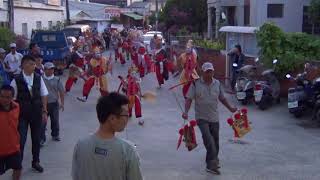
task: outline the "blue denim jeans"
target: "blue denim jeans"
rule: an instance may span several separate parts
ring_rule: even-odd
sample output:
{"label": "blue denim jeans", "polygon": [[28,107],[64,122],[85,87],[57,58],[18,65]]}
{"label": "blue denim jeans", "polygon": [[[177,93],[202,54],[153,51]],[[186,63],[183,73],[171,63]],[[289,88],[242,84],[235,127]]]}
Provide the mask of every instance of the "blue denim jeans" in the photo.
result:
{"label": "blue denim jeans", "polygon": [[31,120],[27,120],[22,118],[20,118],[18,128],[20,135],[20,145],[21,155],[21,159],[23,159],[24,152],[24,148],[26,141],[28,132],[28,128],[30,124],[31,133],[32,147],[33,162],[40,162],[39,156],[40,154],[40,137],[41,127],[42,123],[41,118]]}

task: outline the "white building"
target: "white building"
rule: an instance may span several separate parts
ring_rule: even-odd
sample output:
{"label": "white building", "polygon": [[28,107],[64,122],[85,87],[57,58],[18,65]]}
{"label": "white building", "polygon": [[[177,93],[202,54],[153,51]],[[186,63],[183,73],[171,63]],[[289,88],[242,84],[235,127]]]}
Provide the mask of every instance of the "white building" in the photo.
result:
{"label": "white building", "polygon": [[[49,29],[54,26],[58,23],[64,22],[64,10],[61,4],[61,0],[46,0],[46,3],[42,2],[34,2],[26,0],[14,0],[14,31],[16,34],[23,35],[30,39],[32,30],[39,29]],[[3,10],[0,11],[0,22],[8,22],[7,11],[7,0],[3,4]]]}
{"label": "white building", "polygon": [[[225,25],[240,26],[249,26],[258,27],[262,25],[266,22],[273,22],[282,29],[287,32],[311,32],[311,26],[307,16],[307,10],[311,0],[236,0],[208,0],[208,34],[211,38],[213,33],[218,31],[222,16],[226,19]],[[217,25],[214,28],[213,25]]]}

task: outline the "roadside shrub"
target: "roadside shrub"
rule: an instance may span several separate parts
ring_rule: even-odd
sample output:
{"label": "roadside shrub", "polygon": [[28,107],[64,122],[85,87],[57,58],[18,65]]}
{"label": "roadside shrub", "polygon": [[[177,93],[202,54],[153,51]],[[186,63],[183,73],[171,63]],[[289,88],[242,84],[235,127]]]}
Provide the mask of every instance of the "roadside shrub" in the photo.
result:
{"label": "roadside shrub", "polygon": [[288,72],[294,71],[299,68],[307,61],[316,60],[320,61],[320,51],[319,53],[320,45],[320,38],[315,36],[304,33],[285,33],[278,27],[272,23],[265,23],[260,29],[257,33],[258,46],[260,47],[260,58],[267,67],[271,67],[273,59],[279,59],[278,63],[276,67],[276,71],[280,76],[284,76]]}
{"label": "roadside shrub", "polygon": [[17,49],[24,49],[28,47],[28,40],[25,36],[21,35],[17,35],[15,39],[16,39],[15,41],[17,45]]}
{"label": "roadside shrub", "polygon": [[221,50],[225,49],[224,45],[218,41],[204,40],[195,40],[194,42],[195,46],[198,46],[204,48],[217,50]]}
{"label": "roadside shrub", "polygon": [[15,34],[14,33],[10,31],[10,29],[2,27],[0,27],[0,35],[1,33],[0,40],[0,47],[5,49],[8,50],[9,50],[9,44],[13,42],[14,42],[15,38]]}

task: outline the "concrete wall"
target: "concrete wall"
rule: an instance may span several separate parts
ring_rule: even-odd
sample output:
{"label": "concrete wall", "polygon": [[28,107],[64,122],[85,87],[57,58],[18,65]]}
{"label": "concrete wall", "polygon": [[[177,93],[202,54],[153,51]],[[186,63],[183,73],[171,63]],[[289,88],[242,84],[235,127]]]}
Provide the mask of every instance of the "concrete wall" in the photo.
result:
{"label": "concrete wall", "polygon": [[7,13],[8,15],[7,8],[8,6],[7,1],[0,0],[0,22],[7,22],[8,20]]}
{"label": "concrete wall", "polygon": [[[264,24],[266,22],[273,22],[283,29],[284,31],[289,32],[301,32],[302,30],[303,16],[303,6],[309,5],[310,1],[311,0],[251,0],[250,3],[251,8],[250,9],[250,25],[253,26],[260,26]],[[268,18],[267,15],[267,5],[270,4],[284,4],[283,17],[281,18]]]}
{"label": "concrete wall", "polygon": [[32,29],[36,29],[36,22],[41,20],[42,28],[48,28],[48,21],[52,21],[53,22],[53,26],[56,25],[57,21],[63,22],[64,20],[64,16],[63,11],[58,11],[42,9],[37,9],[19,8],[15,8],[15,13],[14,17],[15,21],[14,23],[15,33],[18,34],[22,34],[22,25],[23,23],[27,23],[28,33],[28,38],[30,38],[32,30]]}

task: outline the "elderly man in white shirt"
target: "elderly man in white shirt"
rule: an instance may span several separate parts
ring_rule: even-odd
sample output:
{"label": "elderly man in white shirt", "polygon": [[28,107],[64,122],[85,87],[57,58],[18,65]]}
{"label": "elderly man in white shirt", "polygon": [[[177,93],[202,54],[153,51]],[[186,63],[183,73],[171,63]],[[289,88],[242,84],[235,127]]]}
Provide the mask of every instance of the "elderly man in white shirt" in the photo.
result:
{"label": "elderly man in white shirt", "polygon": [[41,76],[34,72],[36,64],[35,65],[35,60],[31,55],[27,55],[22,58],[22,72],[15,77],[11,84],[15,91],[15,100],[19,103],[20,107],[19,125],[18,129],[20,134],[20,143],[21,155],[23,159],[24,146],[27,138],[28,130],[29,125],[31,130],[32,146],[32,153],[33,157],[32,164],[32,168],[37,171],[41,173],[44,171],[40,164],[40,138],[42,123],[47,121],[47,99],[48,91],[44,82]]}
{"label": "elderly man in white shirt", "polygon": [[23,55],[17,52],[16,49],[16,45],[15,43],[11,43],[10,46],[11,52],[5,56],[4,62],[8,68],[9,69],[7,69],[11,79],[13,79],[14,75],[18,75],[21,71],[20,67],[21,65],[21,60],[23,56]]}

